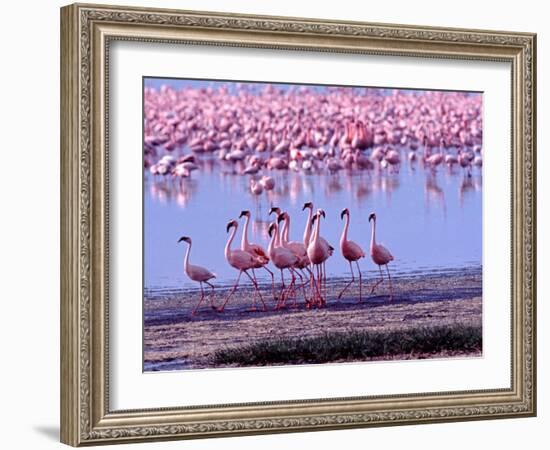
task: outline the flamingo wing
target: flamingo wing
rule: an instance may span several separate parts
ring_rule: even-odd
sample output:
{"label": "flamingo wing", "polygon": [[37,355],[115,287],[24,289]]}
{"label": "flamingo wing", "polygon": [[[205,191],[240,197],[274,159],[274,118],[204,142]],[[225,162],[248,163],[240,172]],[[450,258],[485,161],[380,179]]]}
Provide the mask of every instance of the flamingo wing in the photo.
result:
{"label": "flamingo wing", "polygon": [[256,263],[258,259],[251,254],[245,251],[239,250],[232,250],[229,262],[235,268],[239,270],[246,270],[252,268]]}
{"label": "flamingo wing", "polygon": [[333,253],[334,249],[335,248],[331,246],[325,238],[321,237],[320,236],[319,241],[320,243],[324,249],[329,255],[330,257]]}
{"label": "flamingo wing", "polygon": [[298,257],[302,257],[306,255],[307,251],[304,244],[295,241],[291,241],[286,244],[284,247],[288,249]]}
{"label": "flamingo wing", "polygon": [[380,244],[376,244],[371,251],[371,254],[375,263],[379,265],[383,265],[388,263],[394,260],[393,256],[387,248]]}
{"label": "flamingo wing", "polygon": [[269,260],[269,258],[265,250],[259,245],[255,244],[251,244],[250,246],[251,250],[250,253],[251,253],[255,256],[262,258],[267,258],[265,259]]}
{"label": "flamingo wing", "polygon": [[193,281],[204,282],[216,277],[216,275],[207,269],[203,267],[194,265],[189,265],[188,270],[188,275]]}
{"label": "flamingo wing", "polygon": [[345,244],[343,251],[344,257],[353,261],[354,261],[365,256],[365,254],[361,247],[356,243],[348,240]]}

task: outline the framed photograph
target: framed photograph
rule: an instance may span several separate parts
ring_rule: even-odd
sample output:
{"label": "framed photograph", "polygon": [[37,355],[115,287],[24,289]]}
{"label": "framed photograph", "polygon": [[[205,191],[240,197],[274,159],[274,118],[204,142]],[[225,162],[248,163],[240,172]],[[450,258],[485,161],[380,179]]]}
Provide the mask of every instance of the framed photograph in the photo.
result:
{"label": "framed photograph", "polygon": [[457,29],[76,4],[61,8],[61,275],[61,441],[69,445],[84,445],[530,416],[536,415],[536,183],[536,35],[529,33]]}

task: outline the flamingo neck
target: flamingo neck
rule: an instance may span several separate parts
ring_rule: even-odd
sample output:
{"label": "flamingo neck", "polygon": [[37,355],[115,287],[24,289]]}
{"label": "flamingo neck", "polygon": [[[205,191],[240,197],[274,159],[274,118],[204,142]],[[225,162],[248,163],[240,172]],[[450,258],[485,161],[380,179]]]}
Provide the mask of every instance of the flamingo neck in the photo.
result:
{"label": "flamingo neck", "polygon": [[245,223],[242,236],[241,247],[242,250],[246,250],[249,246],[248,237],[249,217],[250,216],[246,215]]}
{"label": "flamingo neck", "polygon": [[186,253],[184,263],[184,269],[186,273],[188,270],[190,255],[191,248],[192,244],[189,244]]}
{"label": "flamingo neck", "polygon": [[283,243],[287,243],[289,240],[290,217],[288,214],[287,214],[285,217],[285,219],[283,227],[281,234],[282,234],[282,241]]}
{"label": "flamingo neck", "polygon": [[315,229],[313,237],[313,241],[316,245],[319,241],[320,225],[321,218],[320,214],[317,214],[317,220],[315,225]]}
{"label": "flamingo neck", "polygon": [[311,223],[313,215],[313,211],[312,208],[309,208],[308,219],[307,219],[303,237],[303,242],[306,247],[306,249],[309,244],[309,243],[311,236]]}
{"label": "flamingo neck", "polygon": [[373,219],[373,224],[371,230],[371,241],[370,245],[371,251],[376,245],[376,240],[375,236],[376,230],[376,219]]}
{"label": "flamingo neck", "polygon": [[275,241],[274,243],[275,247],[280,247],[281,245],[281,236],[279,232],[279,228],[278,224],[276,224],[275,229]]}
{"label": "flamingo neck", "polygon": [[350,219],[349,214],[346,214],[345,224],[341,238],[341,244],[344,244],[347,240],[349,225]]}
{"label": "flamingo neck", "polygon": [[237,231],[237,226],[234,226],[231,233],[230,237],[227,242],[225,248],[225,256],[227,260],[230,257],[231,253],[231,245]]}
{"label": "flamingo neck", "polygon": [[273,233],[271,237],[270,242],[268,248],[268,254],[271,258],[271,255],[273,251],[277,244],[278,232],[277,228],[276,228]]}

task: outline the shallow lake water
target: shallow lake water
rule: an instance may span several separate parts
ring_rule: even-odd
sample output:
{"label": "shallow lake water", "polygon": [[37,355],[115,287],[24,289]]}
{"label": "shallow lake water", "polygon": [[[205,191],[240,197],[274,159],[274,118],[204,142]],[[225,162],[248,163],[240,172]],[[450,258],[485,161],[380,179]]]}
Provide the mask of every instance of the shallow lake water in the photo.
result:
{"label": "shallow lake water", "polygon": [[[359,262],[365,276],[374,276],[378,270],[368,255],[371,226],[368,221],[369,214],[374,211],[377,216],[377,240],[391,251],[395,259],[390,265],[391,275],[410,274],[482,265],[482,170],[475,168],[470,177],[459,167],[451,170],[443,166],[434,171],[423,168],[421,163],[404,163],[398,173],[377,169],[370,171],[341,171],[335,174],[305,174],[288,171],[265,172],[275,178],[275,189],[256,197],[249,190],[249,176],[235,174],[235,165],[207,157],[199,161],[200,168],[187,179],[155,178],[146,172],[144,177],[144,290],[195,288],[199,286],[184,275],[183,264],[187,243],[176,243],[181,236],[190,236],[193,241],[190,263],[204,266],[218,275],[213,284],[218,286],[234,281],[238,271],[229,266],[224,257],[224,247],[227,240],[226,225],[229,220],[238,219],[240,212],[246,208],[252,212],[249,241],[267,246],[270,241],[266,230],[275,217],[267,215],[271,206],[277,206],[289,213],[292,219],[290,234],[292,240],[301,241],[308,212],[302,210],[303,203],[310,201],[327,213],[321,225],[321,233],[337,251],[327,262],[327,276],[341,276],[349,274],[349,264],[339,253],[339,242],[344,223],[339,216],[343,208],[350,209],[351,221],[348,238],[358,243],[368,256]],[[239,220],[239,229],[232,248],[239,247],[244,218]],[[265,280],[265,271],[257,270],[258,277]]]}

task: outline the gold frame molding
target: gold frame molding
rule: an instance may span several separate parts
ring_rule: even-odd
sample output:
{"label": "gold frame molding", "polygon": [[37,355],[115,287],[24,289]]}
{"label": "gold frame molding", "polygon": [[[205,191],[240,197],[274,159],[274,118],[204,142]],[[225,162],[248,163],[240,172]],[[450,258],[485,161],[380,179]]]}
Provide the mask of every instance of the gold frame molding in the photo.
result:
{"label": "gold frame molding", "polygon": [[[61,441],[74,446],[157,440],[320,430],[359,427],[532,416],[536,414],[536,132],[536,34],[526,33],[442,28],[204,12],[75,4],[61,8]],[[112,411],[109,407],[108,382],[108,146],[108,119],[107,100],[109,43],[115,40],[129,40],[336,52],[476,60],[509,61],[512,72],[512,225],[512,299],[512,332],[511,385],[509,389],[294,401],[146,410]]]}

